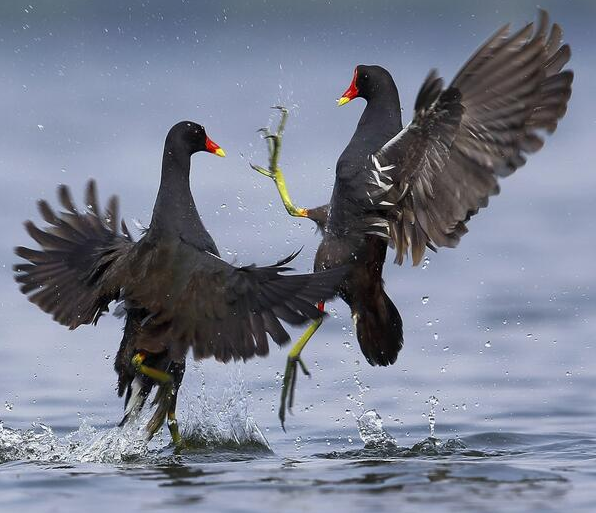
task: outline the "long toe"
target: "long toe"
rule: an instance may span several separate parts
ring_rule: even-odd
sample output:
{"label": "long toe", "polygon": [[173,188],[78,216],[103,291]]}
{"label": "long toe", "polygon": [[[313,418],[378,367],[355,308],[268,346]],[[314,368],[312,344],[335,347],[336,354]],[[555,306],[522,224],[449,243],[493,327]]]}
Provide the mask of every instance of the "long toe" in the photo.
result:
{"label": "long toe", "polygon": [[168,383],[160,386],[153,402],[157,407],[153,415],[146,426],[147,440],[150,440],[163,425],[167,414],[170,408],[173,397],[172,390],[172,385]]}

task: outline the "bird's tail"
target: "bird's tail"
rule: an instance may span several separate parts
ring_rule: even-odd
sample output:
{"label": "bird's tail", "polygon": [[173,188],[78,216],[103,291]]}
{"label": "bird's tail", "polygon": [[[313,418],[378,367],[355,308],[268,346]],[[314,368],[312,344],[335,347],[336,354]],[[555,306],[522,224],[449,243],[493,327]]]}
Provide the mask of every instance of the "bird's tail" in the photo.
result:
{"label": "bird's tail", "polygon": [[381,286],[373,297],[369,296],[353,303],[351,307],[354,324],[361,349],[368,362],[372,365],[386,366],[394,364],[403,345],[402,319],[397,309]]}

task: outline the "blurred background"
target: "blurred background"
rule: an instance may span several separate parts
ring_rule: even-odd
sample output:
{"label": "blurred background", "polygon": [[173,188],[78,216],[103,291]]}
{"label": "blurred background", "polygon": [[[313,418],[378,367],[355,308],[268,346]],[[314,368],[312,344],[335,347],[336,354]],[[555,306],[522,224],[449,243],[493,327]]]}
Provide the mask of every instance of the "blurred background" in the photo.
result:
{"label": "blurred background", "polygon": [[[0,265],[0,418],[12,427],[23,428],[40,419],[58,429],[76,429],[80,418],[91,418],[96,425],[112,425],[122,415],[111,364],[121,338],[121,321],[106,315],[96,328],[84,327],[70,333],[22,297],[12,277],[13,246],[30,243],[21,224],[26,219],[40,220],[34,204],[39,197],[55,201],[56,184],[67,183],[80,203],[86,180],[96,178],[102,199],[117,192],[129,227],[133,218],[148,224],[158,186],[163,140],[171,125],[186,118],[204,124],[210,137],[227,150],[226,160],[202,154],[193,157],[192,186],[199,211],[226,259],[231,262],[267,264],[305,245],[296,265],[301,272],[310,269],[319,239],[310,223],[287,217],[272,183],[249,169],[249,161],[266,165],[265,145],[255,130],[277,120],[270,106],[282,103],[291,110],[281,160],[294,203],[308,207],[325,203],[331,195],[336,160],[351,136],[365,103],[360,99],[338,110],[334,102],[349,85],[355,64],[380,64],[391,71],[399,88],[405,123],[410,119],[416,93],[429,69],[435,66],[448,81],[469,56],[498,27],[511,21],[515,28],[536,18],[536,2],[418,1],[259,1],[201,2],[160,0],[83,2],[49,1],[0,3],[0,107],[2,114],[0,145]],[[385,276],[388,291],[403,315],[406,342],[396,366],[373,370],[360,354],[345,304],[335,301],[333,315],[303,353],[314,379],[299,379],[295,417],[289,418],[290,437],[355,435],[352,412],[375,407],[398,440],[427,432],[428,397],[438,397],[437,429],[439,435],[506,429],[528,432],[582,430],[595,420],[593,393],[596,377],[593,358],[596,278],[594,131],[596,127],[594,1],[541,2],[562,27],[573,52],[570,67],[577,72],[569,112],[543,150],[503,183],[501,195],[469,223],[470,232],[456,250],[440,250],[424,267],[386,265]],[[284,439],[276,415],[286,351],[272,347],[270,358],[240,365],[256,420],[273,443]],[[222,365],[207,361],[203,370],[207,384],[216,383]],[[192,400],[197,380],[189,377],[186,392]]]}

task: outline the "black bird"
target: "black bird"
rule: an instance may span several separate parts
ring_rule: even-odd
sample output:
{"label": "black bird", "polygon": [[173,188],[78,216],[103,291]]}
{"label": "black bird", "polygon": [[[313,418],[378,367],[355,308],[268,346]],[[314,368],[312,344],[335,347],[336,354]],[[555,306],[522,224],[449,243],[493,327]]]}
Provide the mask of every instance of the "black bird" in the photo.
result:
{"label": "black bird", "polygon": [[[556,23],[549,28],[548,13],[540,11],[538,27],[531,23],[510,36],[508,26],[500,29],[477,50],[445,89],[435,70],[430,72],[418,93],[413,121],[403,129],[398,91],[390,73],[379,66],[357,66],[350,86],[337,103],[342,105],[357,97],[365,99],[367,104],[352,138],[337,162],[335,183],[330,204],[314,209],[297,208],[291,203],[278,162],[280,142],[288,113],[284,109],[277,134],[266,133],[270,154],[269,169],[252,167],[274,180],[290,215],[311,218],[324,234],[315,259],[315,272],[348,264],[350,268],[339,294],[350,307],[361,350],[370,364],[386,366],[394,363],[403,344],[402,321],[398,311],[383,289],[382,271],[388,244],[396,250],[396,263],[402,264],[410,252],[414,266],[419,264],[427,248],[455,247],[467,230],[466,223],[481,208],[487,206],[489,196],[499,193],[498,177],[508,176],[525,163],[527,154],[538,151],[543,145],[542,132],[553,134],[571,96],[572,70],[560,71],[570,58],[570,46],[561,44],[562,31]],[[288,410],[293,404],[297,362],[305,370],[299,354],[321,322],[317,319],[290,351],[282,393],[280,419],[284,424],[286,400],[289,391]]]}
{"label": "black bird", "polygon": [[314,304],[332,296],[344,274],[342,269],[319,274],[285,275],[293,255],[269,267],[234,267],[221,259],[216,245],[201,221],[191,193],[189,174],[192,154],[204,150],[224,157],[224,151],[206,136],[204,127],[187,121],[177,124],[169,131],[165,143],[160,186],[150,225],[138,242],[134,243],[124,222],[119,230],[117,197],[111,197],[104,213],[99,209],[94,180],[88,183],[84,210],[77,210],[65,185],[58,187],[59,199],[65,210],[56,214],[44,200],[39,201],[40,213],[49,226],[42,230],[29,221],[24,224],[30,236],[41,246],[41,251],[17,246],[15,253],[29,262],[14,265],[17,281],[30,300],[60,323],[72,329],[84,324],[95,324],[112,301],[122,301],[126,318],[123,337],[115,362],[120,397],[126,392],[124,422],[142,408],[154,384],[160,385],[155,397],[157,408],[147,427],[149,438],[161,427],[167,414],[169,428],[175,443],[181,442],[175,415],[177,393],[183,377],[187,352],[191,346],[195,360],[212,357],[222,362],[268,355],[268,334],[280,346],[290,340],[279,319],[295,324],[322,317],[323,313]]}

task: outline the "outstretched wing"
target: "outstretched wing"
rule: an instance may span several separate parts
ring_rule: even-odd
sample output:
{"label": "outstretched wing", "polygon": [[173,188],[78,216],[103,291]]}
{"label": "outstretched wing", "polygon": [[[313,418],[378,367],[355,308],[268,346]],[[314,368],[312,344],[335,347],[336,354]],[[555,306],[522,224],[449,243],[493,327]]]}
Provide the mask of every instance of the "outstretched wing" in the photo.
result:
{"label": "outstretched wing", "polygon": [[[285,275],[290,270],[286,265],[295,255],[268,267],[234,267],[217,256],[182,242],[172,252],[177,263],[168,273],[150,273],[150,266],[163,267],[159,257],[154,256],[149,260],[137,259],[139,271],[144,275],[150,274],[156,278],[149,283],[134,279],[135,270],[131,270],[131,278],[126,286],[126,298],[145,307],[154,314],[147,324],[148,328],[164,327],[160,341],[167,345],[173,358],[183,356],[191,345],[196,359],[213,356],[220,361],[244,359],[257,355],[265,355],[269,352],[267,334],[278,344],[284,344],[291,339],[279,320],[296,325],[325,315],[315,305],[334,296],[346,271],[342,268],[311,274]],[[140,250],[144,242],[139,243]]]}
{"label": "outstretched wing", "polygon": [[25,225],[30,236],[42,247],[38,250],[21,247],[15,248],[15,254],[29,262],[16,264],[14,268],[16,281],[20,284],[20,290],[28,296],[29,300],[51,315],[56,321],[73,329],[83,324],[96,323],[98,319],[108,308],[108,304],[119,297],[120,286],[114,278],[106,279],[114,263],[126,256],[134,244],[124,222],[119,226],[117,196],[112,196],[104,213],[98,205],[95,181],[91,180],[87,185],[85,210],[77,210],[72,200],[69,189],[63,185],[58,188],[59,199],[65,211],[56,213],[43,199],[37,203],[43,219],[50,225],[42,230],[28,220]]}
{"label": "outstretched wing", "polygon": [[420,262],[427,247],[442,246],[455,247],[467,230],[465,223],[482,207],[488,206],[488,197],[499,192],[497,177],[507,176],[525,163],[527,154],[538,151],[544,145],[540,132],[554,133],[559,119],[565,114],[571,93],[572,71],[560,71],[570,58],[569,45],[561,45],[562,30],[555,23],[548,34],[548,14],[541,10],[539,24],[535,31],[532,23],[510,36],[507,26],[496,32],[469,60],[446,89],[434,70],[428,75],[417,97],[413,121],[372,156],[363,204],[375,213],[368,218],[368,232],[389,238],[396,248],[396,262],[402,263],[410,248],[414,266]]}
{"label": "outstretched wing", "polygon": [[312,274],[285,275],[295,254],[269,267],[234,267],[217,256],[178,239],[156,241],[146,237],[134,244],[123,222],[119,231],[117,198],[112,196],[104,213],[99,210],[95,182],[89,181],[87,188],[85,210],[77,210],[66,185],[59,188],[59,199],[65,210],[56,214],[44,200],[39,202],[40,213],[49,226],[42,230],[29,221],[25,225],[29,234],[42,247],[38,250],[17,246],[15,253],[29,262],[14,265],[16,280],[30,300],[60,323],[74,329],[83,324],[95,323],[113,300],[125,299],[130,306],[142,308],[147,313],[135,342],[139,349],[154,351],[168,350],[172,358],[183,357],[192,345],[196,359],[211,356],[223,361],[268,354],[267,333],[278,344],[286,343],[290,337],[279,320],[298,325],[325,315],[315,305],[334,296],[346,272],[343,268]]}

